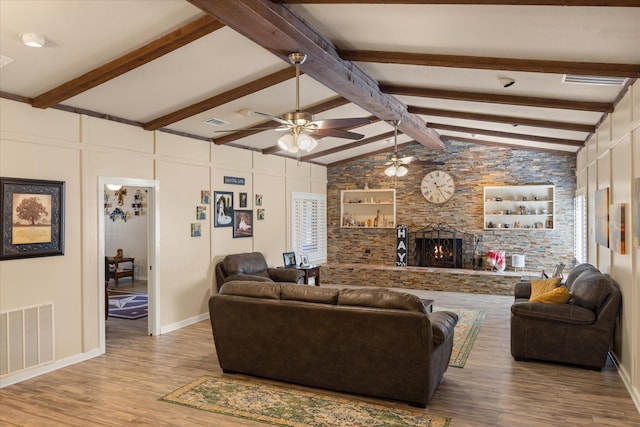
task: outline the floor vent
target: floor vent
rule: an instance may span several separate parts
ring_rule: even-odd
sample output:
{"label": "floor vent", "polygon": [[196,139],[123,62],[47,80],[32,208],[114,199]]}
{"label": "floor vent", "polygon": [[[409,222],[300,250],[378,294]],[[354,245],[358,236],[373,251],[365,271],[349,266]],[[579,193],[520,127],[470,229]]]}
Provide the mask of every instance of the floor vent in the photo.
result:
{"label": "floor vent", "polygon": [[53,303],[39,306],[25,308],[7,312],[0,313],[0,377],[54,361],[53,332]]}

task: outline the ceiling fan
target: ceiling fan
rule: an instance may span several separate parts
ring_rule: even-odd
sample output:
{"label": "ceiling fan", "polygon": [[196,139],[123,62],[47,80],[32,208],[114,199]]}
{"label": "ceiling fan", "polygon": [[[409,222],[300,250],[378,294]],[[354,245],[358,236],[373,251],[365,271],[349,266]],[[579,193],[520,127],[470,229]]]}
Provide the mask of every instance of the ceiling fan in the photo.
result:
{"label": "ceiling fan", "polygon": [[408,172],[408,168],[404,166],[407,165],[412,161],[416,159],[412,156],[399,158],[397,148],[397,130],[401,120],[395,120],[390,122],[394,127],[394,151],[389,161],[385,163],[385,166],[389,166],[385,170],[385,174],[390,177],[400,177],[405,176]]}
{"label": "ceiling fan", "polygon": [[268,130],[283,131],[287,132],[278,140],[278,146],[282,149],[294,154],[300,151],[310,152],[318,145],[317,139],[325,137],[332,137],[358,140],[364,137],[364,135],[339,128],[354,127],[371,123],[371,119],[363,118],[351,118],[314,120],[312,114],[304,111],[300,111],[299,98],[300,65],[304,63],[307,56],[301,53],[292,53],[287,56],[296,69],[296,110],[279,116],[272,115],[255,111],[254,113],[268,118],[280,124],[277,128],[258,128]]}
{"label": "ceiling fan", "polygon": [[398,153],[398,144],[397,137],[398,127],[401,122],[400,120],[389,121],[390,124],[394,126],[394,150],[389,160],[383,165],[388,166],[384,171],[387,176],[395,178],[407,175],[408,171],[407,167],[410,163],[414,162],[422,164],[439,165],[444,164],[441,162],[420,160],[413,156],[400,157]]}

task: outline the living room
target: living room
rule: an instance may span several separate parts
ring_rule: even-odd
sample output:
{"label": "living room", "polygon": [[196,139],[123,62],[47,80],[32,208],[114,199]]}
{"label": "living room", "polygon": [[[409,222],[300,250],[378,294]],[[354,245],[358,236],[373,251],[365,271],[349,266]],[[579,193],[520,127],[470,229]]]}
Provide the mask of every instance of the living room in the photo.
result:
{"label": "living room", "polygon": [[[507,271],[515,284],[522,273],[511,268],[511,254],[524,254],[526,273],[539,274],[563,261],[569,271],[574,265],[575,224],[573,216],[575,195],[588,197],[587,261],[610,275],[620,284],[624,306],[613,350],[615,359],[594,383],[592,391],[616,381],[617,397],[640,408],[640,288],[640,249],[633,242],[633,183],[640,175],[640,86],[635,82],[577,156],[480,145],[461,140],[448,143],[445,149],[435,152],[415,143],[406,147],[407,153],[424,160],[443,163],[432,168],[447,171],[455,179],[456,191],[447,203],[431,206],[420,193],[420,182],[430,169],[411,166],[409,174],[395,184],[384,173],[385,153],[329,167],[195,139],[62,110],[33,108],[26,102],[4,97],[0,101],[0,176],[61,181],[65,182],[64,255],[0,261],[0,313],[39,307],[52,307],[52,357],[38,364],[7,366],[0,379],[3,397],[12,394],[12,386],[53,377],[51,385],[82,390],[81,382],[93,378],[89,372],[76,383],[60,385],[72,364],[77,370],[112,367],[110,356],[123,366],[137,356],[151,367],[144,385],[154,391],[155,398],[146,395],[134,405],[139,408],[173,390],[179,379],[173,377],[170,385],[155,381],[152,361],[139,354],[124,352],[124,347],[140,346],[140,353],[153,351],[154,343],[169,342],[176,346],[162,349],[175,357],[187,349],[194,353],[179,360],[181,381],[198,371],[217,371],[215,353],[207,322],[207,302],[215,287],[214,264],[227,254],[261,251],[271,266],[282,266],[282,253],[291,251],[291,193],[327,195],[327,257],[312,261],[323,264],[354,264],[395,266],[395,229],[341,228],[340,191],[350,189],[396,189],[396,223],[415,231],[432,223],[446,223],[462,231],[483,235],[482,250],[504,250],[507,256]],[[103,184],[109,182],[149,189],[146,212],[157,227],[149,263],[153,270],[156,293],[150,297],[154,336],[143,342],[124,339],[122,348],[105,342],[104,300],[104,256],[113,255],[101,240],[105,221]],[[485,230],[483,188],[487,186],[549,184],[555,186],[555,222],[553,230]],[[433,298],[449,307],[461,299],[467,308],[495,308],[471,355],[469,369],[446,374],[459,380],[472,375],[490,384],[491,377],[508,377],[513,373],[508,345],[508,310],[512,297],[453,293]],[[595,242],[594,192],[609,187],[610,204],[627,206],[626,254]],[[508,390],[510,404],[515,406],[534,389],[538,398],[544,393],[544,377],[566,376],[592,380],[600,373],[526,363],[518,365],[521,375],[532,379],[524,389],[506,379],[494,388],[493,403],[502,399],[501,390]],[[231,192],[239,206],[240,193],[247,193],[247,209],[254,212],[252,237],[234,237],[232,227],[214,227],[215,205],[203,203],[202,192]],[[458,419],[453,399],[463,406],[473,379],[450,390],[446,409],[434,400],[433,409]],[[125,379],[113,380],[115,391],[109,388],[109,369],[98,370],[105,385],[99,391],[105,400],[125,387]],[[125,406],[142,388],[118,396],[114,403]],[[634,424],[637,414],[613,414],[606,421],[618,418]],[[589,402],[598,393],[586,392],[580,408],[589,414]],[[135,378],[137,365],[133,362],[121,376]],[[205,221],[195,216],[198,206],[208,207]],[[470,411],[479,411],[489,403],[477,400]],[[530,406],[529,412],[545,410],[546,403]],[[199,236],[192,233],[192,224],[201,224]],[[484,263],[483,274],[498,276]],[[553,394],[559,401],[564,399],[563,389]],[[176,410],[175,417],[189,418],[185,412]],[[257,208],[263,209],[264,219],[258,220]],[[79,401],[72,399],[62,404],[72,406]],[[192,346],[194,336],[203,346]],[[261,205],[257,207],[255,195],[260,195]]]}

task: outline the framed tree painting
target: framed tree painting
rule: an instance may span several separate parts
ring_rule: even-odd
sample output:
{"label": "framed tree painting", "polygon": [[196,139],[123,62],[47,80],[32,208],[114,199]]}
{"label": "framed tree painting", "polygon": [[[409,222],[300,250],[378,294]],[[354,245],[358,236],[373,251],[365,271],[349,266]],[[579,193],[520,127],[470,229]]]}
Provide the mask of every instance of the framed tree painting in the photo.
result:
{"label": "framed tree painting", "polygon": [[595,237],[597,243],[608,248],[609,246],[609,187],[595,191]]}
{"label": "framed tree painting", "polygon": [[2,239],[0,250],[0,260],[50,256],[64,255],[64,215],[65,183],[61,181],[50,181],[30,179],[0,177],[0,197],[2,209],[2,216],[0,222],[0,235]]}
{"label": "framed tree painting", "polygon": [[214,191],[214,198],[215,207],[214,218],[214,227],[233,227],[233,192],[228,192]]}

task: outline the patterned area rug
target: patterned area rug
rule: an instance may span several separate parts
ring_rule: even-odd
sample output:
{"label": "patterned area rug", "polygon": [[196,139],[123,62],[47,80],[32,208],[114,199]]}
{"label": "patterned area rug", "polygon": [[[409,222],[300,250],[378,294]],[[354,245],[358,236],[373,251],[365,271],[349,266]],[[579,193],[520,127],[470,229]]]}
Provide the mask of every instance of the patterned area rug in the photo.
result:
{"label": "patterned area rug", "polygon": [[114,293],[109,296],[109,316],[133,320],[148,316],[148,295],[145,293],[132,294],[134,293]]}
{"label": "patterned area rug", "polygon": [[293,392],[289,389],[275,385],[260,383],[250,380],[222,377],[204,376],[160,399],[190,407],[280,426],[310,427],[342,426],[415,426],[444,427],[449,425],[451,418],[428,415],[417,409],[413,411],[378,405],[298,390]]}
{"label": "patterned area rug", "polygon": [[454,367],[463,368],[470,353],[481,326],[486,316],[486,310],[450,308],[441,307],[434,307],[434,311],[452,311],[458,314],[459,319],[454,331],[454,344],[449,366]]}

